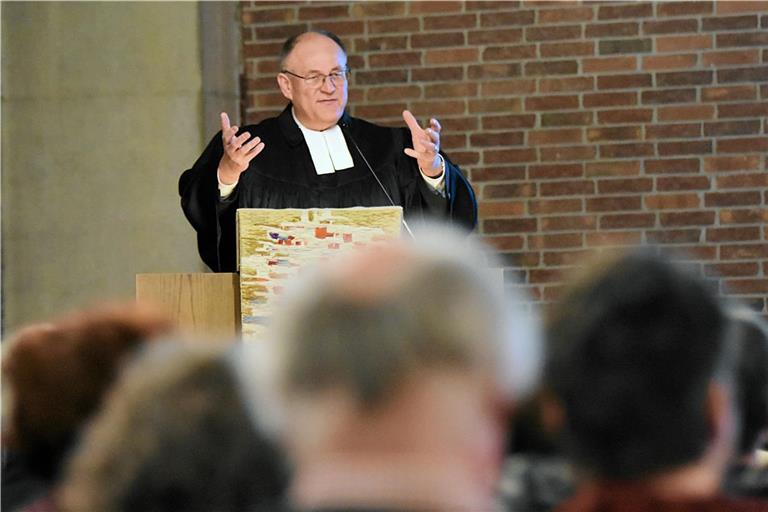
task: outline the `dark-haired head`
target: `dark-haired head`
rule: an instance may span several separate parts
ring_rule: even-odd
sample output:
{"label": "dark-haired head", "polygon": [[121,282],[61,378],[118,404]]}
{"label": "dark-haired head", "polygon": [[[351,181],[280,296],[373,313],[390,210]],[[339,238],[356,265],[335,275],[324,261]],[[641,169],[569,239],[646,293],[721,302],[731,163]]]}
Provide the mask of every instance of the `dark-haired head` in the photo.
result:
{"label": "dark-haired head", "polygon": [[576,463],[596,476],[604,478],[636,478],[698,461],[713,440],[712,418],[708,416],[711,384],[727,376],[727,321],[718,299],[700,278],[646,247],[623,253],[608,261],[596,261],[590,272],[571,286],[550,316],[547,327],[548,344],[547,381],[564,408],[567,443]]}

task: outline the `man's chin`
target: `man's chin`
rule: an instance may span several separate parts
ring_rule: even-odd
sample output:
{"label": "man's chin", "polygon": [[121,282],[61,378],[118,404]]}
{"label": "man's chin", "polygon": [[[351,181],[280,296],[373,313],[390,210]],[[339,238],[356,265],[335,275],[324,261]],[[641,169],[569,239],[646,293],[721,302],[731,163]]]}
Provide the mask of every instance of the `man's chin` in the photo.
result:
{"label": "man's chin", "polygon": [[328,116],[323,118],[323,122],[329,127],[336,125],[341,118],[343,114],[343,110],[338,110],[340,111],[335,112],[333,116]]}

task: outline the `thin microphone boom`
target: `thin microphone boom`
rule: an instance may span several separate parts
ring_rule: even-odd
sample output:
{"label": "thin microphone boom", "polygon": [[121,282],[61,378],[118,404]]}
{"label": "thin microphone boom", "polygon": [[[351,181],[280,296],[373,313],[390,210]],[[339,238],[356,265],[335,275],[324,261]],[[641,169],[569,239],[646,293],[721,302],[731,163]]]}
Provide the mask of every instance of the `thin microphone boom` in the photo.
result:
{"label": "thin microphone boom", "polygon": [[[384,193],[390,204],[394,207],[398,206],[394,202],[386,188],[383,184],[363,153],[347,128],[347,123],[340,120],[339,125],[352,143],[360,156],[380,187]],[[416,238],[407,223],[403,214],[402,224],[408,234],[414,239]]]}

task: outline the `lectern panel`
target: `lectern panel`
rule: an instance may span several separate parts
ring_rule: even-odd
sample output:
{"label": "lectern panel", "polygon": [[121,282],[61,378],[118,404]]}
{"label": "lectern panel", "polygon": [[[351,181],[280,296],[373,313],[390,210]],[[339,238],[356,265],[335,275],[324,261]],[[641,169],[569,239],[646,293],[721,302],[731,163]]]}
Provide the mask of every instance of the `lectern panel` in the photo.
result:
{"label": "lectern panel", "polygon": [[159,274],[136,274],[136,297],[139,302],[150,303],[161,309],[178,323],[181,330],[197,337],[211,337],[221,339],[232,339],[240,332],[240,303],[238,275],[233,273],[163,273]]}
{"label": "lectern panel", "polygon": [[238,254],[241,292],[242,332],[244,339],[257,339],[265,333],[276,297],[281,293],[284,285],[298,274],[305,265],[327,258],[331,258],[354,247],[372,245],[401,235],[402,207],[356,207],[334,209],[239,209],[237,213],[238,235]]}

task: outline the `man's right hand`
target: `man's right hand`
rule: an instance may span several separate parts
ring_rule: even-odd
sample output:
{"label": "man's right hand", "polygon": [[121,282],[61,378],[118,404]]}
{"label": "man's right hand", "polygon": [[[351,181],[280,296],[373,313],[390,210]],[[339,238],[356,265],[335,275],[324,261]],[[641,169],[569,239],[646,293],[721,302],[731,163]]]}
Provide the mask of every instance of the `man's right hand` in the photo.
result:
{"label": "man's right hand", "polygon": [[259,137],[251,137],[250,132],[244,132],[240,136],[236,136],[239,127],[230,125],[230,120],[226,112],[220,114],[221,120],[222,136],[224,152],[219,164],[219,180],[224,184],[233,184],[238,182],[240,174],[247,169],[251,160],[263,150],[265,146]]}

